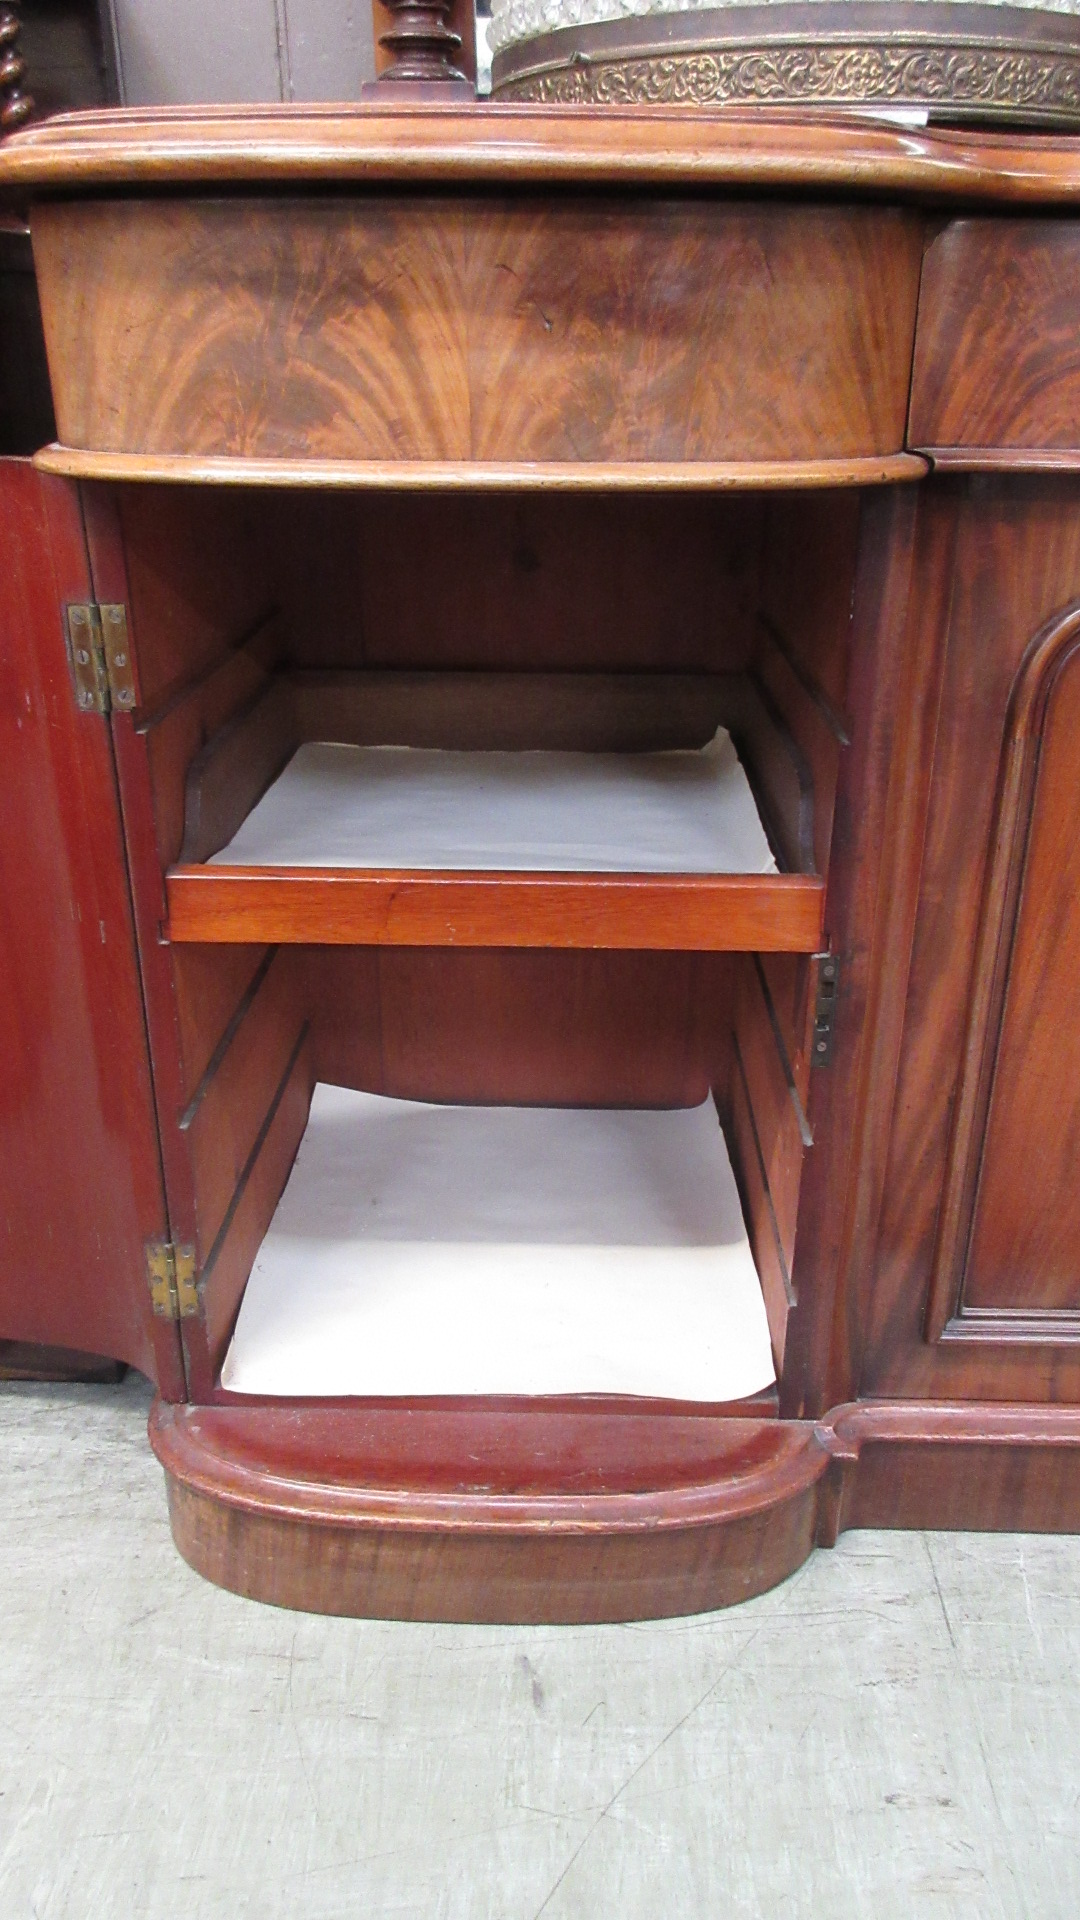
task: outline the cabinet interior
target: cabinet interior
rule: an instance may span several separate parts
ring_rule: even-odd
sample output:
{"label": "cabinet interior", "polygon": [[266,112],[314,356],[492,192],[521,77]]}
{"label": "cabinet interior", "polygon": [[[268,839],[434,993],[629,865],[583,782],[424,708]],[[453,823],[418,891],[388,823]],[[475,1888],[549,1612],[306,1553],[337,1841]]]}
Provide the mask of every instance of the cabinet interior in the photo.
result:
{"label": "cabinet interior", "polygon": [[[153,891],[171,969],[171,1010],[150,1010],[172,1235],[196,1249],[205,1323],[185,1327],[191,1388],[212,1397],[245,1285],[299,1147],[316,1081],[427,1102],[608,1107],[696,1106],[712,1094],[725,1131],[782,1378],[801,1172],[811,1135],[808,1117],[816,968],[837,775],[848,732],[844,714],[860,496],[853,491],[762,494],[361,493],[132,486],[115,490],[138,680],[134,765],[150,789],[156,847],[136,887]],[[587,901],[560,905],[557,932],[543,941],[506,917],[504,937],[450,945],[434,912],[417,939],[300,921],[284,932],[250,892],[223,932],[207,938],[171,924],[178,890],[233,833],[301,740],[379,741],[447,747],[567,747],[590,752],[702,745],[719,721],[731,729],[779,868],[749,914],[714,891],[702,919],[692,879],[653,942],[617,903],[597,922]]]}

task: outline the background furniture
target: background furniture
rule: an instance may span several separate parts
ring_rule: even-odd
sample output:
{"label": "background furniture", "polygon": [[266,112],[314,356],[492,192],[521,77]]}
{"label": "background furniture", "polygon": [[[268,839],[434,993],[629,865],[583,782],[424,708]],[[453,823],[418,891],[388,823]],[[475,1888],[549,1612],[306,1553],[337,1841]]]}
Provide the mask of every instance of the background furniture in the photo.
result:
{"label": "background furniture", "polygon": [[[83,116],[18,135],[0,157],[0,186],[29,200],[59,440],[2,481],[31,580],[12,585],[3,808],[26,812],[16,869],[5,878],[6,1152],[0,1334],[117,1355],[151,1372],[161,1392],[152,1423],[180,1548],[212,1579],[285,1604],[435,1618],[599,1618],[709,1607],[767,1587],[845,1524],[1075,1527],[1080,1519],[1080,1271],[1076,1211],[1076,717],[1080,624],[1077,157],[1067,140],[898,132],[865,124],[414,107],[172,118]],[[658,1106],[718,1102],[772,1330],[778,1388],[735,1406],[601,1400],[383,1403],[237,1400],[218,1377],[247,1278],[301,1140],[316,1079],[426,1100]],[[739,741],[781,873],[706,878],[258,872],[210,864],[303,736],[509,746],[691,743],[719,700]],[[43,1156],[59,1143],[88,1176],[58,1263],[44,1259]]]}

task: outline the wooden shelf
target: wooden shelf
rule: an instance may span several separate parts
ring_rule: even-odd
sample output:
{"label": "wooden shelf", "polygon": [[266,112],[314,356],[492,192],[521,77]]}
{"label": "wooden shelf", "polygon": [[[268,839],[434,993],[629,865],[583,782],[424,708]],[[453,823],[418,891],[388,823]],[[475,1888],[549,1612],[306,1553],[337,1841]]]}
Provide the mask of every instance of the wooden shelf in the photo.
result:
{"label": "wooden shelf", "polygon": [[815,952],[823,939],[824,882],[812,875],[685,875],[386,871],[177,865],[166,874],[167,936],[172,942],[268,943],[714,951]]}
{"label": "wooden shelf", "polygon": [[[712,951],[815,952],[822,943],[824,882],[812,869],[812,793],[807,772],[781,721],[746,676],[405,674],[333,673],[271,679],[255,703],[212,737],[188,765],[183,846],[165,876],[168,939],[179,942]],[[525,865],[488,868],[362,865],[296,863],[230,860],[229,843],[303,740],[394,741],[425,747],[437,739],[472,748],[564,747],[591,750],[601,743],[628,749],[700,744],[728,723],[737,734],[755,799],[786,872],[621,870],[614,862],[596,871]]]}

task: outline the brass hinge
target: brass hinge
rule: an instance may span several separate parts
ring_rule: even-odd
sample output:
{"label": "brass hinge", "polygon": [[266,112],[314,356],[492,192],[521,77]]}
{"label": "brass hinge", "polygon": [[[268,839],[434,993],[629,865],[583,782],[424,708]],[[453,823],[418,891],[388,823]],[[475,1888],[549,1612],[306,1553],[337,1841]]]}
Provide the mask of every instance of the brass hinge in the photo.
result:
{"label": "brass hinge", "polygon": [[839,977],[839,961],[835,955],[825,952],[813,956],[817,964],[817,978],[811,1058],[813,1066],[826,1066],[831,1062],[835,1033],[835,1022]]}
{"label": "brass hinge", "polygon": [[147,1272],[153,1310],[155,1314],[174,1321],[198,1315],[199,1310],[195,1254],[194,1248],[189,1246],[175,1246],[172,1242],[154,1241],[147,1245]]}
{"label": "brass hinge", "polygon": [[128,633],[126,608],[121,604],[74,603],[66,607],[67,634],[78,707],[81,711],[106,714],[113,710],[131,710],[136,702],[133,669]]}

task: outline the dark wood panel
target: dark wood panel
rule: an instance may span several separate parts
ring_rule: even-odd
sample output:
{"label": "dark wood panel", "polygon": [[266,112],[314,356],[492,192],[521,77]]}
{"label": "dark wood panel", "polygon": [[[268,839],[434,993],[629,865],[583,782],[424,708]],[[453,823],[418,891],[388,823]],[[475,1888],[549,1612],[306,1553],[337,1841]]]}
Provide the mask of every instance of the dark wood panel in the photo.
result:
{"label": "dark wood panel", "polygon": [[140,705],[157,711],[180,688],[211,669],[221,656],[255,633],[273,610],[268,550],[269,534],[259,498],[239,491],[221,494],[194,487],[120,487],[113,490],[113,509],[124,554],[125,596],[134,643]]}
{"label": "dark wood panel", "polygon": [[127,1367],[124,1362],[58,1347],[0,1339],[0,1381],[46,1382],[92,1384],[117,1384],[124,1376]]}
{"label": "dark wood panel", "polygon": [[1028,1337],[1038,1337],[1038,1314],[1074,1313],[1074,1337],[1080,1342],[1080,1029],[1069,1017],[1080,970],[1080,760],[1080,610],[1075,609],[1041,634],[1025,656],[1012,696],[1003,749],[998,806],[978,932],[968,1021],[931,1289],[927,1331],[939,1336],[947,1320],[960,1314],[954,1333],[963,1336],[972,1310],[1014,1312],[1026,1317]]}
{"label": "dark wood panel", "polygon": [[670,200],[382,197],[332,199],[140,199],[39,203],[31,216],[59,434],[66,446],[132,453],[390,461],[647,462],[816,459],[891,454],[902,449],[921,248],[921,219],[892,209]]}
{"label": "dark wood panel", "polygon": [[581,947],[698,951],[771,950],[814,952],[821,942],[823,883],[806,875],[669,876],[377,871],[334,869],[250,869],[218,865],[173,868],[166,879],[170,941],[467,946],[576,948]]}
{"label": "dark wood panel", "polygon": [[758,583],[763,502],[758,495],[513,493],[373,494],[294,492],[265,499],[273,532],[275,591],[287,613],[295,665],[332,668],[600,670],[726,671],[748,664]]}
{"label": "dark wood panel", "polygon": [[923,270],[911,392],[909,443],[916,448],[996,449],[999,464],[1007,464],[1010,450],[1070,452],[1080,464],[1080,348],[1075,319],[1080,296],[1080,219],[968,219],[951,222],[928,246]]}
{"label": "dark wood panel", "polygon": [[768,624],[773,645],[781,648],[811,699],[816,701],[836,728],[851,733],[846,719],[849,660],[852,641],[852,599],[857,563],[861,505],[858,494],[828,492],[808,495],[782,494],[768,500],[761,586],[761,611]]}
{"label": "dark wood panel", "polygon": [[[1052,1339],[978,1338],[927,1341],[924,1321],[935,1262],[948,1150],[962,1074],[982,907],[1012,691],[1026,650],[1044,623],[1080,595],[1080,488],[1075,480],[1019,477],[936,483],[935,497],[955,504],[955,554],[941,571],[947,645],[939,672],[929,750],[922,753],[930,777],[923,832],[917,842],[919,887],[912,931],[900,1069],[885,1126],[884,1200],[875,1244],[867,1251],[867,1278],[872,1280],[863,1391],[942,1399],[1059,1401],[1080,1398],[1080,1353]],[[1026,1118],[1037,1135],[1042,1095]],[[1034,1197],[1038,1212],[1046,1205],[1041,1190]],[[1033,898],[1034,927],[1042,910]],[[1018,1275],[1016,1304],[1024,1299]]]}
{"label": "dark wood panel", "polygon": [[418,1619],[489,1621],[598,1621],[687,1613],[730,1603],[774,1585],[805,1558],[814,1540],[819,1485],[828,1460],[810,1428],[759,1419],[556,1410],[307,1409],[303,1421],[289,1408],[221,1406],[174,1410],[156,1404],[150,1437],[169,1480],[171,1518],[179,1550],[208,1578],[252,1597],[317,1611]]}
{"label": "dark wood panel", "polygon": [[144,1245],[166,1229],[138,974],[107,721],[77,710],[64,639],[63,602],[89,597],[88,563],[77,497],[66,483],[43,480],[22,462],[1,461],[0,474],[0,1058],[0,1337],[122,1358],[157,1380],[169,1396],[183,1392],[176,1330],[151,1315]]}
{"label": "dark wood panel", "polygon": [[312,1010],[316,1078],[400,1097],[445,1101],[572,1105],[693,1105],[727,1082],[722,1039],[732,1015],[728,962],[714,956],[360,949],[340,948],[306,952],[306,1003]]}

